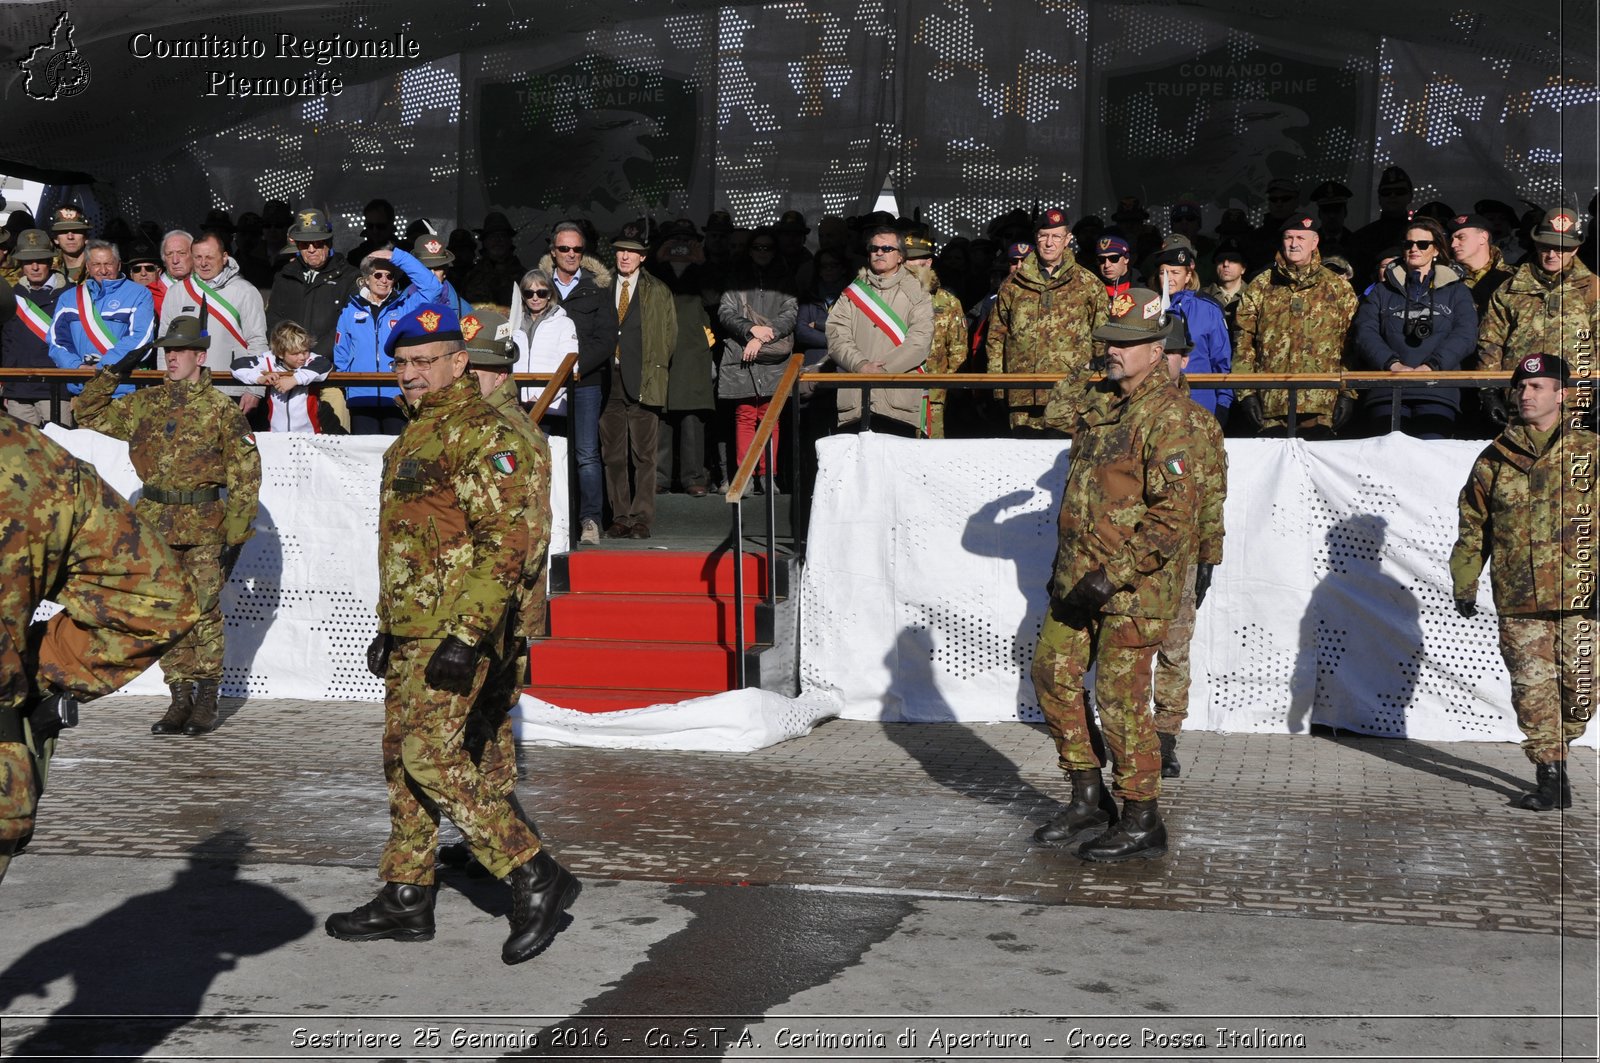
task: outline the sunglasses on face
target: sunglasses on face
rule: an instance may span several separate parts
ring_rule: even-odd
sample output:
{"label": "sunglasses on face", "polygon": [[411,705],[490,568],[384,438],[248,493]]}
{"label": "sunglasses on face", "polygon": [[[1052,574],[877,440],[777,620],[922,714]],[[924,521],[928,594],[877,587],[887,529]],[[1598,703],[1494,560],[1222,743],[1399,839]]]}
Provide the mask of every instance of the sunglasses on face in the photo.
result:
{"label": "sunglasses on face", "polygon": [[1406,240],[1402,241],[1402,246],[1407,249],[1427,250],[1434,246],[1434,242],[1431,238],[1424,240]]}
{"label": "sunglasses on face", "polygon": [[892,245],[870,245],[868,249],[872,254],[887,254],[898,253],[902,250],[898,246]]}
{"label": "sunglasses on face", "polygon": [[129,267],[129,273],[159,272],[160,267],[152,264],[136,264]]}
{"label": "sunglasses on face", "polygon": [[534,298],[547,299],[551,294],[550,290],[546,289],[525,288],[521,291],[526,298]]}
{"label": "sunglasses on face", "polygon": [[329,247],[331,242],[328,240],[318,240],[316,241],[296,241],[295,245],[299,250],[318,249],[324,249]]}
{"label": "sunglasses on face", "polygon": [[565,254],[576,253],[580,253],[585,249],[581,246],[562,246],[558,245],[553,247],[554,252]]}
{"label": "sunglasses on face", "polygon": [[1106,255],[1100,256],[1100,261],[1104,263],[1115,263],[1123,261],[1124,256],[1120,254],[1114,255]]}
{"label": "sunglasses on face", "polygon": [[372,279],[394,280],[394,275],[392,272],[383,270],[376,270],[371,275]]}

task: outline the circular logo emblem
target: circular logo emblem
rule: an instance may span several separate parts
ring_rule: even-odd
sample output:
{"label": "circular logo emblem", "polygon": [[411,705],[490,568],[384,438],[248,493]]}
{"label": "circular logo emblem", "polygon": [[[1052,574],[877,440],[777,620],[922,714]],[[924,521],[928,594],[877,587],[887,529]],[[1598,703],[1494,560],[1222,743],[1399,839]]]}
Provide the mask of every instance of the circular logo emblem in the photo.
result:
{"label": "circular logo emblem", "polygon": [[1530,373],[1535,373],[1542,370],[1542,359],[1536,355],[1523,360],[1522,367],[1525,372]]}
{"label": "circular logo emblem", "polygon": [[1564,214],[1557,214],[1551,219],[1550,224],[1552,228],[1558,232],[1565,232],[1571,229],[1574,225],[1574,221],[1571,216]]}
{"label": "circular logo emblem", "polygon": [[424,247],[427,253],[431,255],[436,255],[440,253],[443,245],[436,238],[425,242]]}

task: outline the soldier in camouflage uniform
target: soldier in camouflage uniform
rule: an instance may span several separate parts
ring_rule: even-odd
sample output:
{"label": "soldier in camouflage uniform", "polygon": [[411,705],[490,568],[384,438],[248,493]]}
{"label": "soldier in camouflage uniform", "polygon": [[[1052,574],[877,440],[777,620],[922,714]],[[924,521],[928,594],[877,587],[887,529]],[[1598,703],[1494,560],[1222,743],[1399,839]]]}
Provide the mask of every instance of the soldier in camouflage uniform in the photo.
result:
{"label": "soldier in camouflage uniform", "polygon": [[[1227,457],[1219,424],[1214,415],[1191,399],[1190,405],[1176,407],[1186,419],[1186,431],[1200,444],[1190,455],[1200,494],[1197,531],[1182,579],[1179,609],[1157,651],[1154,678],[1154,723],[1160,747],[1162,777],[1179,777],[1182,768],[1176,754],[1177,737],[1187,717],[1190,680],[1190,650],[1198,608],[1204,603],[1216,565],[1221,564],[1224,533],[1223,515],[1227,488]],[[1190,394],[1184,370],[1192,343],[1183,317],[1173,314],[1166,346],[1166,372],[1181,392]]]}
{"label": "soldier in camouflage uniform", "polygon": [[[989,373],[1029,373],[1060,372],[1087,378],[1094,346],[1090,334],[1107,321],[1107,297],[1101,280],[1081,267],[1068,252],[1067,217],[1063,211],[1051,208],[1042,215],[1036,237],[1036,249],[1002,285],[991,313],[986,342]],[[1045,389],[1012,389],[1006,393],[1014,435],[1054,435],[1044,416],[1050,393]]]}
{"label": "soldier in camouflage uniform", "polygon": [[[1233,371],[1255,373],[1336,373],[1345,367],[1347,336],[1359,301],[1349,283],[1324,267],[1318,249],[1320,222],[1306,214],[1294,214],[1283,227],[1280,250],[1271,269],[1256,276],[1246,286],[1236,313],[1238,332]],[[1297,434],[1307,438],[1329,438],[1348,421],[1355,408],[1355,395],[1320,388],[1298,391]],[[1233,417],[1246,432],[1283,436],[1287,430],[1289,391],[1237,391]]]}
{"label": "soldier in camouflage uniform", "polygon": [[[0,548],[8,562],[0,570],[0,880],[13,856],[29,838],[56,733],[63,723],[57,709],[63,694],[85,701],[108,693],[134,679],[193,626],[199,614],[193,594],[170,549],[92,469],[32,427],[0,415]],[[63,607],[46,624],[31,624],[36,608],[47,598]]]}
{"label": "soldier in camouflage uniform", "polygon": [[[1600,321],[1600,280],[1577,257],[1583,234],[1577,213],[1565,207],[1549,211],[1533,232],[1534,256],[1517,267],[1510,280],[1501,286],[1490,299],[1479,328],[1478,368],[1487,371],[1507,371],[1532,354],[1556,354],[1583,370],[1595,365],[1594,336]],[[1488,419],[1499,427],[1508,423],[1511,412],[1499,389],[1485,389],[1480,395]],[[1584,388],[1581,401],[1591,403],[1591,392]]]}
{"label": "soldier in camouflage uniform", "polygon": [[512,885],[511,933],[501,952],[506,964],[528,960],[548,944],[580,888],[576,878],[552,859],[536,835],[472,761],[464,742],[467,721],[504,646],[514,598],[533,542],[527,510],[538,504],[532,475],[538,458],[523,434],[483,399],[475,378],[466,374],[468,358],[456,312],[444,304],[423,304],[400,318],[386,344],[401,388],[408,424],[385,455],[380,506],[378,633],[368,651],[369,669],[387,680],[383,756],[392,830],[379,864],[385,886],[371,902],[326,920],[328,934],[346,940],[429,940],[434,933],[434,863],[440,813],[450,816],[485,869]]}
{"label": "soldier in camouflage uniform", "polygon": [[[967,357],[967,332],[965,311],[959,299],[941,285],[939,277],[932,267],[934,245],[927,237],[914,235],[905,237],[906,269],[921,281],[925,290],[929,292],[933,306],[933,339],[923,371],[933,375],[957,372]],[[931,387],[927,394],[926,436],[933,439],[945,438],[945,412],[947,389]]]}
{"label": "soldier in camouflage uniform", "polygon": [[1479,575],[1492,555],[1492,597],[1498,613],[1501,651],[1512,680],[1512,703],[1525,738],[1522,747],[1537,771],[1535,789],[1519,798],[1519,807],[1539,811],[1570,807],[1571,798],[1565,770],[1568,745],[1582,735],[1594,708],[1596,639],[1595,586],[1600,573],[1596,560],[1596,462],[1600,437],[1574,423],[1578,418],[1563,409],[1569,370],[1563,359],[1548,354],[1531,354],[1517,364],[1511,383],[1520,416],[1477,459],[1459,498],[1459,536],[1449,561],[1457,609],[1465,616],[1476,615]]}
{"label": "soldier in camouflage uniform", "polygon": [[100,372],[73,402],[79,425],[128,442],[130,458],[144,485],[136,508],[174,550],[195,591],[203,615],[186,637],[161,658],[161,668],[171,691],[171,704],[151,729],[155,735],[200,735],[214,730],[218,722],[218,695],[224,660],[224,623],[220,605],[221,593],[244,544],[252,536],[261,480],[261,464],[253,434],[239,408],[212,384],[210,370],[203,366],[209,341],[196,317],[179,317],[154,345],[167,351],[166,382],[114,401],[114,394],[146,352],[139,348]]}
{"label": "soldier in camouflage uniform", "polygon": [[[1037,696],[1074,793],[1065,811],[1033,835],[1040,842],[1066,841],[1093,827],[1106,831],[1077,849],[1083,859],[1110,861],[1164,855],[1168,838],[1158,810],[1160,756],[1150,705],[1153,659],[1179,606],[1179,584],[1194,547],[1201,491],[1193,460],[1208,444],[1193,434],[1184,406],[1194,404],[1171,384],[1163,367],[1165,327],[1159,295],[1143,288],[1119,294],[1110,323],[1095,331],[1094,338],[1108,342],[1106,380],[1093,388],[1078,420],[1059,518],[1059,544],[1050,585],[1050,608],[1035,651],[1032,674]],[[1096,666],[1095,704],[1114,768],[1114,789],[1125,801],[1120,820],[1101,783],[1102,746],[1089,709],[1085,675]]]}

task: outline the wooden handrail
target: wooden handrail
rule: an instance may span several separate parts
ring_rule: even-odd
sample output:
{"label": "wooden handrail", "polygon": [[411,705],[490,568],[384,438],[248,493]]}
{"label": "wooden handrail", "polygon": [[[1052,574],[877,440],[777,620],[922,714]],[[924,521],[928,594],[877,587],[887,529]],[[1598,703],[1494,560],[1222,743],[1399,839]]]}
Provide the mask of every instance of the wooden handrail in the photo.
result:
{"label": "wooden handrail", "polygon": [[788,362],[783,375],[750,444],[745,456],[729,485],[724,498],[728,503],[738,504],[758,462],[779,422],[782,411],[790,396],[804,364],[804,357],[800,354],[793,354]]}
{"label": "wooden handrail", "polygon": [[[0,368],[0,380],[9,379],[47,380],[58,379],[85,381],[94,378],[96,371],[92,368],[63,369],[59,368]],[[397,386],[395,373],[335,373],[322,383],[330,386],[359,385],[378,385]],[[562,370],[558,368],[557,373],[512,373],[512,379],[518,386],[550,384]],[[132,380],[160,381],[166,378],[162,370],[137,370],[130,375]],[[223,377],[214,373],[212,378],[225,386],[246,386],[230,377]],[[568,358],[575,360],[575,355]]]}
{"label": "wooden handrail", "polygon": [[530,412],[532,423],[538,425],[546,410],[566,384],[579,355],[574,352],[566,355],[542,391],[538,400]]}

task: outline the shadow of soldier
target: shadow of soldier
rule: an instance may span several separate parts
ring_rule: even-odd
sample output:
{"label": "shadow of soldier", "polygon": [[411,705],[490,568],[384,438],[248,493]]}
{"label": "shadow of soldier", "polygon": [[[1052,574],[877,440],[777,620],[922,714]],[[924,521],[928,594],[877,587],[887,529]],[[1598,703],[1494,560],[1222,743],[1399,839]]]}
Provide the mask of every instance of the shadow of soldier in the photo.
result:
{"label": "shadow of soldier", "polygon": [[[238,562],[222,593],[221,601],[225,630],[225,656],[223,690],[229,697],[248,698],[248,680],[255,670],[255,660],[280,609],[284,559],[284,547],[279,529],[268,506],[261,502],[255,522],[256,532],[244,545]],[[238,708],[234,707],[223,714],[225,718]]]}
{"label": "shadow of soldier", "polygon": [[[73,979],[75,995],[10,1049],[11,1056],[142,1057],[200,1014],[206,994],[217,976],[236,967],[242,957],[265,954],[308,934],[317,922],[303,907],[275,889],[238,878],[240,861],[250,848],[247,834],[226,830],[192,845],[188,863],[163,890],[132,897],[89,923],[37,944],[0,972],[0,1010],[14,1012],[27,995],[43,997],[49,984],[63,978]],[[11,1028],[24,1024],[13,1016],[6,1024]]]}

